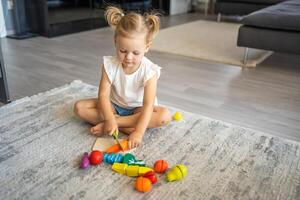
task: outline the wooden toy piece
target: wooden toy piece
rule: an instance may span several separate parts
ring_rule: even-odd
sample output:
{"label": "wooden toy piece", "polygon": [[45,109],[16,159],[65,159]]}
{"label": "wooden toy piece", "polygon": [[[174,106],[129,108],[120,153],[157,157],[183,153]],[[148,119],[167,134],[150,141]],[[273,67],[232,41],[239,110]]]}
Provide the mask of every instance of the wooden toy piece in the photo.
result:
{"label": "wooden toy piece", "polygon": [[174,119],[172,120],[178,121],[182,120],[182,114],[181,113],[177,111],[176,113],[175,111],[175,113],[172,118]]}
{"label": "wooden toy piece", "polygon": [[168,170],[168,165],[167,161],[163,160],[157,160],[154,164],[154,171],[158,173],[162,173],[166,172],[167,168]]}
{"label": "wooden toy piece", "polygon": [[126,175],[130,177],[136,177],[140,175],[139,172],[139,166],[128,166],[125,170]]}
{"label": "wooden toy piece", "polygon": [[126,153],[124,156],[123,163],[125,163],[129,165],[132,165],[145,166],[145,163],[141,160],[136,160],[135,156],[134,155],[130,153]]}
{"label": "wooden toy piece", "polygon": [[137,178],[135,183],[135,187],[137,191],[142,192],[148,192],[150,189],[151,191],[152,185],[151,181],[147,178],[141,176]]}
{"label": "wooden toy piece", "polygon": [[97,150],[103,152],[108,148],[113,145],[115,144],[115,140],[113,138],[109,137],[100,137],[96,138],[92,148],[92,151]]}
{"label": "wooden toy piece", "polygon": [[[140,176],[150,171],[152,171],[154,170],[148,167],[139,167],[139,173],[138,171],[139,176]],[[130,166],[128,167],[132,167],[134,166]]]}
{"label": "wooden toy piece", "polygon": [[103,156],[101,152],[97,150],[93,151],[92,151],[90,155],[89,160],[92,165],[97,165],[101,163],[103,159]]}
{"label": "wooden toy piece", "polygon": [[87,152],[85,152],[81,160],[80,167],[80,168],[84,169],[88,168],[90,164],[89,157],[89,156]]}
{"label": "wooden toy piece", "polygon": [[152,169],[147,167],[133,166],[129,166],[125,163],[114,163],[112,166],[112,170],[116,171],[118,173],[126,175],[132,177],[140,176],[150,171],[154,171]]}
{"label": "wooden toy piece", "polygon": [[166,177],[167,181],[175,181],[183,179],[186,175],[187,171],[187,169],[185,165],[183,164],[177,164],[179,165],[175,165],[167,174]]}
{"label": "wooden toy piece", "polygon": [[124,153],[125,150],[123,148],[123,147],[118,138],[118,132],[119,131],[115,130],[112,135],[115,141],[116,141],[120,148]]}
{"label": "wooden toy piece", "polygon": [[[119,144],[115,144],[111,146],[105,150],[105,153],[117,153],[121,151],[120,145]],[[128,144],[128,140],[124,140],[120,141],[120,143],[122,146],[124,150],[124,151],[128,151],[129,149]]]}
{"label": "wooden toy piece", "polygon": [[114,163],[112,166],[112,170],[113,170],[118,173],[122,174],[126,174],[126,169],[128,165],[123,163]]}
{"label": "wooden toy piece", "polygon": [[148,172],[143,175],[142,176],[149,179],[153,185],[154,184],[157,182],[157,178],[154,172],[152,171],[150,171]]}
{"label": "wooden toy piece", "polygon": [[118,163],[122,163],[123,161],[124,156],[121,154],[109,154],[105,153],[104,156],[104,162],[109,163],[107,164],[112,164],[116,162]]}

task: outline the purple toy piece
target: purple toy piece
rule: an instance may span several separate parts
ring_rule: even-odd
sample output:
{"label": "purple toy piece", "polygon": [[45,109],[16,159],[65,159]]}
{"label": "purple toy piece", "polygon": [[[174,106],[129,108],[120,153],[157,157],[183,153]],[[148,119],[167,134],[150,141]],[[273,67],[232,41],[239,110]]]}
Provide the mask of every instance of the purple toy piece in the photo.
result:
{"label": "purple toy piece", "polygon": [[85,152],[81,160],[80,168],[85,169],[88,167],[89,167],[90,163],[89,158],[89,156],[87,152]]}

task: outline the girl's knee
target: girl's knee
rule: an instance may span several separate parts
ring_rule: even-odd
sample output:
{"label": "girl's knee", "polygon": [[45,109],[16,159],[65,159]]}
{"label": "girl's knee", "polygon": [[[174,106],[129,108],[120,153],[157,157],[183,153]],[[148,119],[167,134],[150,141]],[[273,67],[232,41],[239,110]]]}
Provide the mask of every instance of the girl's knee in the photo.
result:
{"label": "girl's knee", "polygon": [[75,114],[80,117],[84,111],[85,109],[85,103],[83,101],[79,100],[80,101],[75,102],[74,107],[73,109]]}
{"label": "girl's knee", "polygon": [[162,107],[164,108],[161,108],[159,115],[158,126],[162,126],[170,123],[171,121],[171,115],[170,111],[166,108]]}

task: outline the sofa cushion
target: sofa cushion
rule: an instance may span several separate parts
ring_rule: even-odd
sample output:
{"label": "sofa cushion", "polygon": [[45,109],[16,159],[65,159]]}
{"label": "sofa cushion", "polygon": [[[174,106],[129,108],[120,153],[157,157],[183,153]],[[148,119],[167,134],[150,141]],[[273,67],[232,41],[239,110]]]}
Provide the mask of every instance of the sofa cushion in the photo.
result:
{"label": "sofa cushion", "polygon": [[254,4],[258,4],[271,5],[276,4],[287,0],[217,0],[217,3],[222,2],[232,2],[239,3]]}
{"label": "sofa cushion", "polygon": [[265,50],[279,52],[287,53],[300,54],[300,39],[299,32],[295,31],[286,31],[282,30],[266,29],[248,26],[243,25],[239,29],[237,45],[239,46]]}
{"label": "sofa cushion", "polygon": [[272,6],[266,8],[252,13],[243,18],[243,23],[246,25],[265,28],[278,29],[283,30],[300,31],[300,1],[298,0],[291,0],[289,1],[283,2],[279,4]]}

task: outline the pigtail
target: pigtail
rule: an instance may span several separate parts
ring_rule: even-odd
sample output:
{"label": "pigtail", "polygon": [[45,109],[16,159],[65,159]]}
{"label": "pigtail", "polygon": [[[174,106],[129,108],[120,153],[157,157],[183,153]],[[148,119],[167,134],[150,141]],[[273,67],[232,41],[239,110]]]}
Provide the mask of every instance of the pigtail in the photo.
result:
{"label": "pigtail", "polygon": [[107,21],[111,28],[113,28],[115,32],[114,36],[115,38],[119,35],[128,36],[132,33],[136,32],[141,33],[146,33],[146,38],[145,38],[147,43],[152,42],[153,39],[157,34],[160,28],[160,22],[159,13],[154,13],[146,14],[143,16],[135,12],[131,12],[125,15],[122,9],[112,6],[108,6],[106,9],[105,13],[105,17]]}
{"label": "pigtail", "polygon": [[160,28],[160,22],[159,13],[156,13],[152,14],[146,14],[145,19],[149,32],[149,38],[150,36],[149,40],[151,41],[157,34]]}
{"label": "pigtail", "polygon": [[124,15],[124,13],[122,9],[116,7],[110,6],[109,5],[106,9],[105,13],[105,17],[107,21],[111,28],[112,27],[114,30]]}

